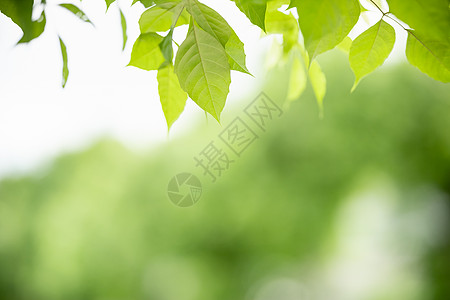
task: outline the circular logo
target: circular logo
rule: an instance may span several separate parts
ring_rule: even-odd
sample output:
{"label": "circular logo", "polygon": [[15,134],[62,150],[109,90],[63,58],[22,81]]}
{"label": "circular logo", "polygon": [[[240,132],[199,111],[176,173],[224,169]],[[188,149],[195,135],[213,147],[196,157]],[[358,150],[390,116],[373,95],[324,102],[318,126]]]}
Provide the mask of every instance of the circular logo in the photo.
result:
{"label": "circular logo", "polygon": [[176,205],[182,207],[188,207],[194,205],[198,201],[200,197],[202,192],[202,188],[200,180],[194,175],[190,173],[180,173],[175,176],[169,181],[168,188],[168,196],[171,201]]}

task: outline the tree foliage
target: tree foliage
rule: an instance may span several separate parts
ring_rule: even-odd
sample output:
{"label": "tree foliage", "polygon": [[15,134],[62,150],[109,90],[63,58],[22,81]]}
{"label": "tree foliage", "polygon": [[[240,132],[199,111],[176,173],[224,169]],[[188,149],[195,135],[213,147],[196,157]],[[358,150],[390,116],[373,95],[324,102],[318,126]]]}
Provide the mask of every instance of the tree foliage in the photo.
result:
{"label": "tree foliage", "polygon": [[[407,32],[406,57],[411,64],[434,79],[446,83],[450,81],[450,15],[448,0],[419,1],[388,0],[389,9],[384,9],[380,1],[368,0],[372,10],[379,13],[379,21],[352,41],[348,36],[365,9],[357,0],[234,0],[235,5],[255,25],[259,27],[267,34],[281,34],[283,38],[282,59],[292,62],[288,99],[295,100],[301,95],[309,80],[321,108],[326,89],[326,79],[316,59],[317,56],[338,46],[348,49],[350,65],[355,75],[354,89],[363,77],[372,72],[383,63],[392,51],[396,38],[393,25]],[[196,0],[133,0],[133,5],[139,2],[147,8],[140,17],[139,24],[141,34],[134,43],[129,65],[146,70],[154,70],[158,72],[157,76],[162,106],[169,128],[182,112],[186,99],[186,94],[205,111],[219,121],[229,92],[231,70],[250,74],[246,66],[244,44],[220,13]],[[19,43],[29,42],[44,32],[46,1],[41,0],[33,6],[33,0],[1,0],[0,10],[22,29],[23,35]],[[181,25],[189,25],[185,40],[174,50],[173,32]],[[83,21],[92,23],[78,6],[71,4],[59,4]],[[65,45],[60,39],[63,59],[63,87],[69,75]],[[125,16],[120,12],[124,48],[127,40]],[[39,19],[33,21],[32,14],[37,8],[41,13]],[[107,10],[116,0],[105,0]]]}

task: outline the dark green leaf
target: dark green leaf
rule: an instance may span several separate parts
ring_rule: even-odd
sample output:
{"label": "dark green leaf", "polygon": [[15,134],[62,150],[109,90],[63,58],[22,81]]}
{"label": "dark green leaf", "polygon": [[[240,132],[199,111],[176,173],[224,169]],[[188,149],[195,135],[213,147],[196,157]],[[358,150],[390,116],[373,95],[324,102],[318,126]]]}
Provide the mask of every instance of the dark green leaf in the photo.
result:
{"label": "dark green leaf", "polygon": [[172,64],[173,58],[173,44],[172,46],[173,40],[172,42],[173,34],[173,30],[172,28],[169,32],[163,39],[159,45],[159,46],[164,57],[166,61]]}

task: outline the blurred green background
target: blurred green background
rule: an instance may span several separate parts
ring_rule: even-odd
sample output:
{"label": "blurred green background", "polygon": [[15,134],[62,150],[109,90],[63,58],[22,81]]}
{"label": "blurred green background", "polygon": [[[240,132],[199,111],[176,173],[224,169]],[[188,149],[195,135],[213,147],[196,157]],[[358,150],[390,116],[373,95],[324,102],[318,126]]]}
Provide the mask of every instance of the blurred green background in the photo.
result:
{"label": "blurred green background", "polygon": [[[450,117],[449,87],[427,78],[412,67],[400,65],[384,67],[363,81],[353,94],[349,93],[353,77],[341,54],[333,52],[322,57],[321,61],[328,83],[324,119],[320,120],[311,90],[285,110],[282,117],[272,122],[265,133],[213,184],[196,169],[193,158],[224,128],[210,121],[206,127],[204,119],[195,132],[178,139],[172,139],[157,149],[143,153],[134,152],[114,141],[105,139],[85,151],[61,156],[50,165],[27,176],[7,178],[0,181],[0,299],[11,300],[97,299],[106,300],[142,299],[161,300],[313,300],[450,299],[449,195],[450,191]],[[190,208],[178,208],[169,201],[166,192],[168,180],[181,171],[196,172],[203,184],[203,193],[199,202]],[[261,89],[281,106],[286,93],[287,71],[281,67],[270,72]],[[224,126],[243,111],[237,107],[224,112]],[[247,91],[238,105],[244,107],[258,94]]]}

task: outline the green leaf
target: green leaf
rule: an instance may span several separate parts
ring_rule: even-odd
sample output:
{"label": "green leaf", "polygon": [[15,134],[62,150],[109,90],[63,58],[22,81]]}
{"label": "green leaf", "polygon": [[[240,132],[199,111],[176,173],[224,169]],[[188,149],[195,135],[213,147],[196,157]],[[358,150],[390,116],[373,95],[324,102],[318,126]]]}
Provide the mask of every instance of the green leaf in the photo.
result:
{"label": "green leaf", "polygon": [[143,4],[145,8],[146,7],[147,8],[155,4],[156,3],[152,0],[133,0],[132,5],[133,5],[137,2],[139,2]]}
{"label": "green leaf", "polygon": [[420,35],[420,33],[408,29],[408,36],[406,48],[406,55],[409,62],[434,79],[447,83],[450,82],[450,48],[448,44],[438,40],[434,40]]}
{"label": "green leaf", "polygon": [[450,21],[449,0],[407,0],[409,1],[401,0],[389,0],[389,5],[390,11],[397,17],[408,24],[412,28],[421,35],[431,39],[444,41],[448,43],[450,28]]}
{"label": "green leaf", "polygon": [[248,18],[251,22],[259,27],[265,32],[265,23],[266,5],[266,1],[262,0],[235,0],[236,5]]}
{"label": "green leaf", "polygon": [[114,0],[105,0],[107,8],[107,11],[109,9],[110,5],[114,2],[116,1]]}
{"label": "green leaf", "polygon": [[301,58],[298,54],[294,54],[292,58],[292,63],[290,73],[289,83],[287,97],[287,101],[293,101],[298,99],[305,90],[307,81],[307,77],[303,63]]}
{"label": "green leaf", "polygon": [[32,21],[33,4],[33,0],[0,0],[0,11],[7,16],[16,24],[22,29],[23,35],[18,43],[28,42],[37,37],[43,32],[45,27],[46,21],[44,11],[41,15],[38,21]]}
{"label": "green leaf", "polygon": [[372,72],[378,67],[382,65],[392,51],[395,41],[395,30],[389,24],[382,20],[381,20],[360,35],[354,40],[350,49],[349,56],[350,65],[356,77],[352,90],[353,91],[363,77]]}
{"label": "green leaf", "polygon": [[322,71],[320,66],[317,60],[313,60],[309,69],[309,76],[312,87],[319,107],[319,115],[322,119],[323,115],[323,99],[326,93],[326,78],[323,72]]}
{"label": "green leaf", "polygon": [[134,66],[140,68],[144,70],[157,70],[165,60],[159,46],[163,38],[159,35],[155,33],[144,33],[139,36],[133,46],[131,57],[129,64],[130,66]]}
{"label": "green leaf", "polygon": [[60,46],[62,57],[63,62],[62,75],[62,87],[64,88],[67,82],[69,74],[68,64],[68,60],[67,51],[66,47],[64,43],[60,37],[57,38],[59,38]]}
{"label": "green leaf", "polygon": [[[139,22],[141,33],[154,32],[164,32],[170,29],[172,26],[174,15],[176,11],[177,5],[168,10],[157,6],[153,6],[145,11],[141,16]],[[185,12],[181,14],[177,21],[176,26],[188,24],[189,19]]]}
{"label": "green leaf", "polygon": [[292,14],[285,14],[273,8],[278,5],[273,5],[272,2],[268,2],[268,8],[266,14],[266,32],[268,33],[283,34],[283,50],[286,55],[298,42],[299,35],[299,31],[298,22]]}
{"label": "green leaf", "polygon": [[127,25],[125,17],[121,9],[119,8],[120,15],[121,19],[121,25],[122,31],[123,43],[122,52],[125,48],[128,37],[127,36]]}
{"label": "green leaf", "polygon": [[218,40],[207,32],[203,31],[194,23],[191,27],[185,40],[178,49],[175,61],[175,72],[178,76],[181,87],[187,92],[191,99],[199,105],[204,110],[210,114],[219,121],[221,112],[225,104],[231,81],[230,74],[230,70],[227,56],[223,47]]}
{"label": "green leaf", "polygon": [[168,65],[163,68],[158,70],[157,78],[158,82],[158,90],[163,111],[166,119],[167,125],[169,130],[172,125],[178,118],[184,109],[187,98],[187,94],[182,90],[179,83],[178,78],[175,73],[172,65]]}
{"label": "green leaf", "polygon": [[356,0],[303,0],[294,2],[298,12],[300,29],[303,35],[305,46],[311,61],[318,55],[332,49],[343,40],[354,26],[358,20],[360,12],[359,2]]}
{"label": "green leaf", "polygon": [[234,31],[222,16],[212,9],[205,5],[195,0],[189,0],[187,9],[197,23],[200,27],[219,41],[226,51],[231,69],[249,74],[249,73],[245,65],[245,58],[244,45]]}
{"label": "green leaf", "polygon": [[41,14],[41,15],[37,21],[33,21],[30,28],[25,32],[24,33],[23,37],[20,39],[18,43],[24,43],[29,42],[34,39],[40,36],[43,32],[45,28],[46,24],[46,18],[44,10]]}
{"label": "green leaf", "polygon": [[230,69],[251,75],[246,66],[246,58],[244,50],[244,45],[238,37],[233,30],[233,32],[225,45],[225,51],[228,57],[228,61],[230,66]]}
{"label": "green leaf", "polygon": [[81,20],[89,23],[92,25],[94,25],[89,19],[86,15],[81,9],[76,6],[72,4],[67,3],[63,3],[58,5],[66,9],[71,12]]}

